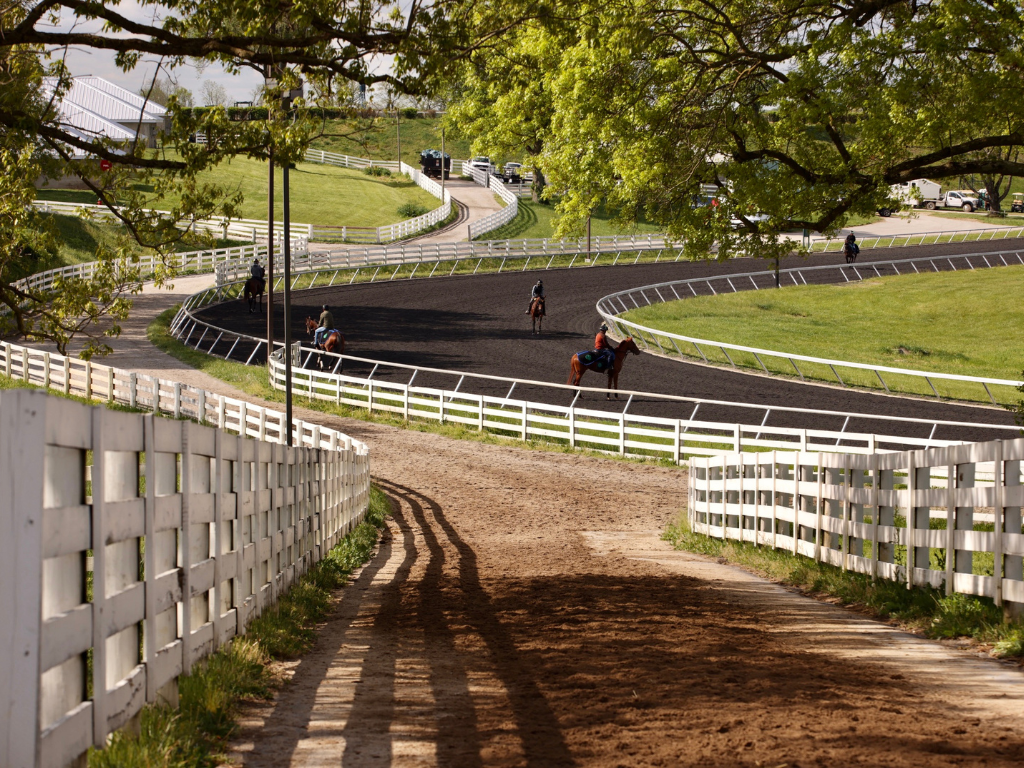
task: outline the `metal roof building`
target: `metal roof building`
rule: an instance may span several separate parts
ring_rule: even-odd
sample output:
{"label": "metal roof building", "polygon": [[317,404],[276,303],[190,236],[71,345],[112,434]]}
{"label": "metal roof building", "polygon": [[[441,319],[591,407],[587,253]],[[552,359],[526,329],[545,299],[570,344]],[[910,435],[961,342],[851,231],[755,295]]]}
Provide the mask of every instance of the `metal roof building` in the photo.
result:
{"label": "metal roof building", "polygon": [[[104,137],[118,141],[142,140],[149,147],[155,146],[156,135],[163,129],[166,113],[165,108],[100,77],[86,76],[73,78],[71,86],[58,104],[61,126],[74,135],[86,140]],[[55,85],[55,80],[47,79],[43,87],[51,94]]]}

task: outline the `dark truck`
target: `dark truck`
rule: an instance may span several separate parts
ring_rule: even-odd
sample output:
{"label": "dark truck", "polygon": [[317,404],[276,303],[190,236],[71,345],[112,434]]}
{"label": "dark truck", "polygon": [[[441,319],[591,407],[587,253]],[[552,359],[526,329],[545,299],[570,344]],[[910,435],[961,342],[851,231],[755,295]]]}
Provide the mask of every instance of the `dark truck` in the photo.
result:
{"label": "dark truck", "polygon": [[[428,177],[440,178],[442,165],[442,153],[437,150],[429,149],[421,151],[420,156],[421,171]],[[451,158],[449,154],[444,154],[444,179],[449,178],[451,167]]]}

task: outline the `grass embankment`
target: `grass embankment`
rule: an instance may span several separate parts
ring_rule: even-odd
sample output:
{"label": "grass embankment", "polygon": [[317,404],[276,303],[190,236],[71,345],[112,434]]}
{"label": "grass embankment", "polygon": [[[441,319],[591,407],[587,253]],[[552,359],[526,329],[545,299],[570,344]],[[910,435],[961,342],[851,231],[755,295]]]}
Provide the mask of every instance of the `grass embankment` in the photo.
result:
{"label": "grass embankment", "polygon": [[[127,234],[120,225],[101,221],[94,221],[74,216],[58,214],[44,214],[56,229],[59,246],[55,254],[42,254],[35,257],[23,259],[11,279],[18,279],[49,269],[97,260],[97,250],[102,247],[112,251],[126,241]],[[211,242],[198,242],[193,239],[184,239],[175,246],[174,250],[178,252],[228,247],[246,244],[242,241],[217,239]],[[55,190],[52,192],[67,192],[67,201],[93,205],[96,197],[89,192],[83,197],[79,190]],[[139,248],[139,253],[148,254],[156,253],[152,249]]]}
{"label": "grass embankment", "polygon": [[[745,291],[726,295],[697,297],[649,306],[626,313],[624,317],[642,325],[687,336],[788,353],[908,369],[1018,380],[1024,367],[1020,330],[1024,321],[1024,305],[1018,300],[1024,287],[1024,266],[888,277],[840,285],[786,287],[780,290]],[[942,397],[988,401],[988,396],[980,385],[932,380]],[[885,382],[892,390],[932,396],[928,383],[914,377],[885,374]],[[847,384],[882,389],[873,372],[840,367],[839,372]],[[809,378],[837,382],[828,366],[799,362],[800,371]],[[760,356],[772,373],[796,376],[788,360]],[[752,354],[729,351],[736,365],[762,370]],[[701,347],[711,362],[730,363],[720,350],[711,347]],[[1011,388],[991,388],[997,399],[1011,401],[1015,394]],[[679,344],[686,355],[696,357],[695,349]]]}
{"label": "grass embankment", "polygon": [[[661,466],[676,467],[672,459],[634,454],[626,457],[570,446],[568,439],[545,438],[522,441],[519,437],[518,417],[509,416],[509,432],[478,431],[475,427],[448,421],[419,420],[413,416],[407,421],[400,415],[356,406],[303,397],[301,393],[295,393],[294,404],[329,415],[356,419],[459,439],[473,440],[481,443],[507,445],[513,440],[516,446],[536,450],[579,454],[608,459],[649,463],[653,460]],[[169,324],[177,311],[177,306],[164,312],[150,323],[147,330],[148,339],[154,346],[188,365],[227,383],[252,396],[276,403],[284,403],[284,393],[271,387],[267,369],[263,366],[247,366],[240,362],[227,361],[195,350],[174,339],[169,332]],[[586,430],[577,424],[579,441],[584,442],[583,434]],[[488,416],[488,420],[497,421],[500,417]],[[671,445],[671,438],[666,437],[665,444]]]}
{"label": "grass embankment", "polygon": [[[394,115],[388,118],[377,118],[371,122],[366,120],[329,120],[324,126],[324,135],[314,140],[311,144],[312,148],[360,157],[392,161],[397,159],[398,137]],[[418,117],[412,120],[404,117],[400,120],[402,160],[415,167],[419,167],[419,153],[426,149],[441,150],[441,118]],[[445,153],[456,159],[470,159],[470,143],[467,139],[453,138],[449,132],[445,137]]]}
{"label": "grass embankment", "polygon": [[732,541],[722,541],[691,532],[683,517],[678,525],[670,526],[664,536],[675,548],[724,560],[776,582],[787,584],[813,596],[835,598],[844,605],[863,610],[875,617],[894,621],[906,629],[922,633],[931,638],[970,638],[990,648],[993,655],[1001,657],[1024,657],[1024,623],[1004,623],[1002,611],[989,599],[956,594],[946,597],[942,591],[926,587],[908,589],[905,583],[883,580],[872,583],[869,577],[778,550]]}
{"label": "grass embankment", "polygon": [[[411,204],[430,210],[439,206],[439,201],[416,185],[407,176],[371,176],[357,170],[312,163],[299,163],[290,173],[290,200],[292,221],[306,224],[371,227],[388,225],[406,218],[398,209]],[[265,220],[267,216],[268,183],[267,164],[261,161],[241,157],[228,160],[199,175],[199,182],[207,184],[216,184],[232,195],[240,191],[244,199],[239,211],[243,218]],[[95,194],[75,190],[41,189],[36,192],[39,199],[95,204]],[[275,174],[275,220],[283,219],[282,174],[278,168]],[[166,209],[179,202],[176,197],[152,200],[151,208]]]}
{"label": "grass embankment", "polygon": [[206,768],[222,764],[225,744],[235,731],[239,706],[243,702],[270,699],[279,680],[269,663],[275,660],[295,658],[311,648],[316,638],[317,624],[325,618],[334,603],[333,592],[346,584],[350,574],[370,558],[390,509],[385,494],[372,486],[368,513],[364,521],[292,587],[278,603],[250,623],[245,636],[239,637],[200,664],[190,674],[179,678],[179,708],[151,704],[142,709],[140,734],[117,732],[104,750],[90,750],[88,762],[90,768]]}
{"label": "grass embankment", "polygon": [[[517,217],[501,228],[483,234],[478,239],[495,240],[529,238],[550,238],[554,236],[556,211],[554,204],[542,203],[534,203],[528,200],[520,200]],[[594,212],[591,222],[591,237],[602,237],[616,235],[638,235],[657,234],[662,231],[659,227],[645,223],[639,223],[633,227],[623,230],[615,225],[612,214],[602,207]],[[585,230],[581,235],[585,237]]]}

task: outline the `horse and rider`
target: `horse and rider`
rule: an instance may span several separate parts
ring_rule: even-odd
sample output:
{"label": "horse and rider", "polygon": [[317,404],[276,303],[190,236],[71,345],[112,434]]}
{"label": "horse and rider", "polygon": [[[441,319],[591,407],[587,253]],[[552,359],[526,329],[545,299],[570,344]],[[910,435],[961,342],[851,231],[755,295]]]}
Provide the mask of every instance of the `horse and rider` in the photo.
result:
{"label": "horse and rider", "polygon": [[[594,350],[586,350],[573,355],[570,361],[570,374],[567,384],[571,386],[578,386],[584,372],[588,370],[607,374],[608,390],[617,390],[619,375],[626,357],[631,352],[639,356],[640,351],[632,337],[624,339],[617,347],[613,347],[608,335],[608,325],[602,323],[595,337]],[[611,391],[606,398],[611,400]],[[619,399],[616,391],[615,398]]]}
{"label": "horse and rider", "polygon": [[248,302],[250,313],[254,313],[258,299],[259,308],[261,312],[263,308],[262,300],[266,289],[265,269],[260,263],[258,258],[255,258],[250,268],[250,278],[246,281],[243,294],[243,298]]}
{"label": "horse and rider", "polygon": [[860,249],[856,242],[856,238],[855,234],[851,232],[846,237],[843,248],[843,252],[847,264],[855,262],[858,255],[859,255]]}
{"label": "horse and rider", "polygon": [[[327,305],[323,305],[319,320],[314,320],[311,316],[306,318],[306,325],[307,335],[312,333],[314,337],[314,347],[325,352],[343,354],[345,345],[345,338],[336,327],[335,320]],[[318,358],[318,364],[323,370],[323,363],[322,354]]]}
{"label": "horse and rider", "polygon": [[542,332],[542,328],[543,318],[546,314],[545,305],[545,294],[542,280],[538,280],[536,284],[532,288],[529,306],[525,313],[531,316],[533,327],[533,333],[538,334]]}

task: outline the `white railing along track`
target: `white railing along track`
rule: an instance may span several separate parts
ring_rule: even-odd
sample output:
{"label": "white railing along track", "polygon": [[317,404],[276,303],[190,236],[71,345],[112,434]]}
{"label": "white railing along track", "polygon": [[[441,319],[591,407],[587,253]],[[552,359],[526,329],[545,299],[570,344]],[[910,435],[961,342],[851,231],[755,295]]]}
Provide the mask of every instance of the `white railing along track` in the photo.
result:
{"label": "white railing along track", "polygon": [[[719,350],[734,367],[738,367],[729,352],[740,352],[753,356],[765,374],[772,374],[764,360],[784,360],[802,380],[806,376],[797,363],[806,363],[829,367],[839,385],[848,386],[839,371],[846,369],[872,372],[887,393],[891,390],[883,375],[911,377],[925,381],[936,398],[940,397],[933,381],[957,382],[981,385],[993,405],[997,404],[991,388],[1014,390],[1024,383],[1020,381],[882,366],[765,349],[683,335],[640,324],[621,316],[627,312],[657,303],[684,300],[692,296],[726,294],[750,290],[775,290],[775,272],[763,271],[672,281],[623,290],[603,297],[597,303],[597,312],[622,336],[631,335],[641,339],[648,348],[683,359],[681,343],[686,347],[692,346],[696,356],[709,363],[706,350]],[[781,285],[808,285],[807,275],[813,278],[827,274],[836,276],[832,283],[844,283],[882,276],[881,269],[892,270],[895,275],[920,273],[922,268],[929,272],[956,270],[958,262],[961,269],[977,269],[1024,264],[1024,255],[1016,250],[953,256],[925,257],[910,260],[867,262],[860,264],[799,267],[780,271]],[[697,286],[706,292],[698,295]]]}

